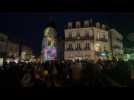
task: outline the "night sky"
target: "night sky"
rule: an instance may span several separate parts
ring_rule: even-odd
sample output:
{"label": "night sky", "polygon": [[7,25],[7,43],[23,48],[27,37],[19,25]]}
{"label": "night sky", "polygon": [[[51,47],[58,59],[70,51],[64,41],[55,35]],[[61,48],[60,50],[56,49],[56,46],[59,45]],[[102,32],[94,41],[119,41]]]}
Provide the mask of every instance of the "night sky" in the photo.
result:
{"label": "night sky", "polygon": [[[78,13],[72,12],[68,12],[64,13],[60,12],[56,13],[57,12],[45,13],[47,12],[33,13],[28,12],[26,13],[13,13],[9,12],[11,13],[0,13],[0,32],[2,32],[8,34],[9,37],[21,39],[27,41],[27,44],[33,48],[35,54],[40,53],[41,44],[42,38],[43,33],[42,32],[43,28],[47,23],[50,16],[52,17],[56,24],[58,34],[60,35],[64,35],[64,25],[69,21],[86,20],[92,18],[93,18],[94,22],[98,21],[118,30],[121,33],[126,37],[128,33],[134,32],[134,13],[99,13],[101,12],[97,13],[98,12],[92,13],[89,12],[85,13],[80,12]],[[125,43],[127,43],[129,42],[125,40]],[[130,47],[132,44],[131,42]],[[127,45],[129,45],[128,44],[124,44]]]}

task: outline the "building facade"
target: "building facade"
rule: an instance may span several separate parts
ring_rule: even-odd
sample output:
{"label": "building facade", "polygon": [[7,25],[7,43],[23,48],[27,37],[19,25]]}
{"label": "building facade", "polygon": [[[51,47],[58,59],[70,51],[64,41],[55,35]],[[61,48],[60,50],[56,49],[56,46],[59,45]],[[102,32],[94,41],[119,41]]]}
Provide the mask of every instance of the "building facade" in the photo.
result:
{"label": "building facade", "polygon": [[57,49],[58,47],[57,52],[57,59],[58,61],[62,61],[64,58],[64,38],[62,37],[58,37],[57,42]]}
{"label": "building facade", "polygon": [[25,45],[21,45],[20,43],[21,42],[16,39],[7,38],[9,37],[3,33],[0,33],[0,58],[6,58],[4,59],[9,61],[11,59],[18,59],[19,61],[20,58],[24,60],[30,60],[32,57],[32,49],[29,47]]}
{"label": "building facade", "polygon": [[21,53],[21,60],[28,61],[31,59],[32,59],[33,53],[31,48],[27,46],[23,45],[22,44],[21,50],[22,48]]}
{"label": "building facade", "polygon": [[111,43],[113,56],[117,58],[121,58],[120,57],[123,53],[123,35],[122,37],[121,33],[119,33],[116,29],[112,29],[110,30],[111,38]]}
{"label": "building facade", "polygon": [[10,40],[8,40],[7,49],[7,56],[8,58],[12,57],[15,58],[19,57],[19,44],[16,42],[14,42]]}
{"label": "building facade", "polygon": [[67,28],[65,28],[64,32],[65,37],[64,54],[64,60],[73,60],[78,59],[82,60],[86,59],[91,60],[103,59],[108,58],[104,55],[106,55],[106,52],[111,52],[110,41],[109,37],[109,33],[106,29],[104,24],[100,25],[99,21],[98,23],[97,21],[96,26],[92,26],[92,22],[87,20],[83,22],[83,26],[82,23],[79,21],[74,22],[76,23],[70,22],[67,24]]}

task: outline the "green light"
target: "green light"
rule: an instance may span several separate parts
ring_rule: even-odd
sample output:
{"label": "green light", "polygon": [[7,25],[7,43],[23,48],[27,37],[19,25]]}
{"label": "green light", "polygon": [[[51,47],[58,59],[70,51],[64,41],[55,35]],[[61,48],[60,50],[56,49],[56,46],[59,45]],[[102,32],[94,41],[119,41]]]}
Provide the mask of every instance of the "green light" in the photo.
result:
{"label": "green light", "polygon": [[102,56],[106,56],[106,53],[102,52],[104,53],[101,53]]}
{"label": "green light", "polygon": [[130,55],[128,53],[127,55],[127,59],[130,59]]}
{"label": "green light", "polygon": [[46,28],[44,31],[44,36],[48,36],[49,30],[49,28]]}

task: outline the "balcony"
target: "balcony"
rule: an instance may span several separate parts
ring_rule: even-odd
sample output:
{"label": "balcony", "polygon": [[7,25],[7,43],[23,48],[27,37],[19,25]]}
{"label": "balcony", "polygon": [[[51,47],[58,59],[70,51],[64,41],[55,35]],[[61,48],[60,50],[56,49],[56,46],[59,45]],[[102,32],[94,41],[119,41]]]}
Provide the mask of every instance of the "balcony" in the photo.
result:
{"label": "balcony", "polygon": [[82,37],[71,37],[65,38],[65,41],[69,41],[82,40],[94,40],[94,37],[92,36],[84,36]]}
{"label": "balcony", "polygon": [[74,49],[72,48],[67,48],[66,51],[74,51]]}
{"label": "balcony", "polygon": [[107,42],[108,42],[108,39],[104,38],[95,39],[98,41]]}
{"label": "balcony", "polygon": [[121,43],[122,41],[122,39],[118,38],[116,40]]}
{"label": "balcony", "polygon": [[81,51],[83,49],[79,48],[75,48],[75,51]]}
{"label": "balcony", "polygon": [[87,47],[82,50],[91,50],[91,48],[87,48]]}
{"label": "balcony", "polygon": [[117,45],[114,45],[113,48],[116,49],[121,49],[121,47]]}

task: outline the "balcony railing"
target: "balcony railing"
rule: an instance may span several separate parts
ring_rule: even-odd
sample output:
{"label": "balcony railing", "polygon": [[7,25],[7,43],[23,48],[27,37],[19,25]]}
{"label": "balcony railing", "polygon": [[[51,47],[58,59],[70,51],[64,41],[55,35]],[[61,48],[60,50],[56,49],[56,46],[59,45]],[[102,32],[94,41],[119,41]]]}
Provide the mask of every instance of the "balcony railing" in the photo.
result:
{"label": "balcony railing", "polygon": [[91,48],[86,47],[82,50],[91,50]]}
{"label": "balcony railing", "polygon": [[79,40],[93,40],[95,38],[92,36],[84,36],[82,37],[71,37],[65,38],[66,41],[70,41]]}
{"label": "balcony railing", "polygon": [[117,45],[113,46],[114,49],[120,49],[121,47]]}
{"label": "balcony railing", "polygon": [[106,42],[109,40],[105,38],[100,38],[95,40],[100,41]]}
{"label": "balcony railing", "polygon": [[82,48],[75,48],[76,51],[78,51],[82,50]]}
{"label": "balcony railing", "polygon": [[91,48],[82,48],[84,49],[80,48],[74,48],[76,49],[71,48],[67,48],[66,51],[78,51],[85,50],[83,51],[87,50],[91,50]]}
{"label": "balcony railing", "polygon": [[117,38],[116,40],[121,43],[123,41],[121,39]]}
{"label": "balcony railing", "polygon": [[73,51],[75,49],[71,48],[67,48],[66,51]]}

